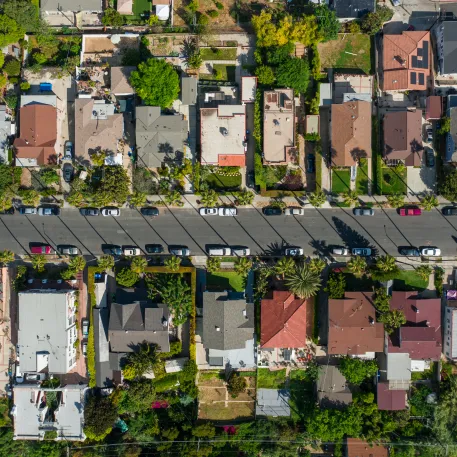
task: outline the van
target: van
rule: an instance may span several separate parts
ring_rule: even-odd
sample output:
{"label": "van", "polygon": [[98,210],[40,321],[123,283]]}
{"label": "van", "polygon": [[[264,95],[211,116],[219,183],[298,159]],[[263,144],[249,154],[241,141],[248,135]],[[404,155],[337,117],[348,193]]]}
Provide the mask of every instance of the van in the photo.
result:
{"label": "van", "polygon": [[230,247],[214,247],[208,249],[208,254],[211,256],[230,256],[232,253],[232,251]]}

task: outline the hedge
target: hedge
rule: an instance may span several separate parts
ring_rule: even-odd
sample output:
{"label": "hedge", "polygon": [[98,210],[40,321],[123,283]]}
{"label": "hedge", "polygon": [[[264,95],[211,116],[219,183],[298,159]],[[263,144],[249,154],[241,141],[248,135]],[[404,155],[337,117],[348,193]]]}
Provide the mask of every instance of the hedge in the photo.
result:
{"label": "hedge", "polygon": [[88,269],[88,292],[90,303],[90,314],[88,317],[90,321],[88,340],[87,351],[87,368],[89,375],[89,387],[96,387],[96,376],[95,353],[94,328],[92,320],[93,313],[93,309],[96,305],[95,286],[95,281],[94,274],[100,271],[98,267],[90,266]]}
{"label": "hedge", "polygon": [[264,197],[299,197],[306,196],[306,191],[299,191],[277,190],[261,190],[260,195]]}
{"label": "hedge", "polygon": [[259,186],[261,191],[266,189],[266,183],[264,179],[263,172],[263,167],[262,154],[263,150],[262,146],[263,124],[262,108],[263,98],[263,91],[257,90],[256,95],[254,109],[254,125],[253,136],[255,143],[255,154],[254,158],[255,178],[255,184]]}

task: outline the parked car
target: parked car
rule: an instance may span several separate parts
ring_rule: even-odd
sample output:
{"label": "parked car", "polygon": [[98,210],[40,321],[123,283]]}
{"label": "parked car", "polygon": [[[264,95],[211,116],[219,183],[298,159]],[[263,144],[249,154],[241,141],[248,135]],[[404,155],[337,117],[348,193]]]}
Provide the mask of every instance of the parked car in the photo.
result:
{"label": "parked car", "polygon": [[363,208],[354,208],[353,213],[356,216],[374,216],[375,211],[371,208],[361,207]]}
{"label": "parked car", "polygon": [[52,206],[54,207],[39,207],[38,210],[38,215],[43,216],[59,216],[60,214],[60,208],[58,207]]}
{"label": "parked car", "polygon": [[409,247],[404,247],[399,249],[399,253],[404,256],[412,257],[416,257],[420,256],[420,252],[418,248],[411,246]]}
{"label": "parked car", "polygon": [[118,256],[122,255],[122,249],[120,246],[116,245],[105,245],[102,249],[102,250],[105,255],[109,255]]}
{"label": "parked car", "polygon": [[40,245],[38,246],[32,246],[31,249],[31,253],[34,254],[54,254],[55,251],[53,249],[50,245]]}
{"label": "parked car", "polygon": [[66,160],[72,160],[73,158],[73,144],[71,141],[67,141],[65,142],[64,151],[64,155],[63,159]]}
{"label": "parked car", "polygon": [[281,208],[275,207],[267,207],[262,209],[262,211],[265,216],[278,216],[283,214],[283,212]]}
{"label": "parked car", "polygon": [[314,154],[308,154],[307,159],[307,167],[306,172],[309,173],[314,173],[315,171],[315,159]]}
{"label": "parked car", "polygon": [[101,213],[100,212],[98,208],[81,208],[80,210],[80,214],[83,216],[97,216]]}
{"label": "parked car", "polygon": [[159,254],[164,252],[164,249],[162,245],[160,244],[149,244],[145,246],[145,249],[148,254]]}
{"label": "parked car", "polygon": [[433,149],[429,148],[430,147],[425,147],[426,166],[429,167],[434,167],[435,165],[435,157]]}
{"label": "parked car", "polygon": [[449,206],[448,207],[444,207],[442,210],[442,214],[446,216],[453,216],[457,215],[457,207],[453,207]]}
{"label": "parked car", "polygon": [[349,251],[347,248],[341,247],[334,247],[332,250],[332,254],[334,255],[341,256],[345,256],[349,255]]}
{"label": "parked car", "polygon": [[128,256],[137,256],[141,255],[141,251],[138,247],[134,246],[127,246],[123,248],[123,255]]}
{"label": "parked car", "polygon": [[0,215],[12,215],[16,212],[15,211],[14,207],[11,207],[2,211],[0,211]]}
{"label": "parked car", "polygon": [[238,246],[233,246],[232,249],[232,255],[240,257],[249,256],[250,254],[250,249],[246,247]]}
{"label": "parked car", "polygon": [[426,141],[430,143],[434,142],[433,141],[433,129],[431,125],[427,125],[426,128]]}
{"label": "parked car", "polygon": [[353,248],[352,251],[352,255],[357,256],[369,256],[373,253],[372,252],[371,248]]}
{"label": "parked car", "polygon": [[106,207],[101,209],[101,214],[104,216],[113,216],[115,217],[120,216],[120,209],[116,207]]}
{"label": "parked car", "polygon": [[72,245],[61,245],[57,246],[57,251],[62,255],[78,255],[79,251],[78,248]]}
{"label": "parked car", "polygon": [[155,207],[143,207],[145,208],[141,208],[140,211],[143,216],[155,217],[159,215],[159,209]]}
{"label": "parked car", "polygon": [[304,254],[304,250],[302,248],[298,247],[289,247],[284,249],[284,255],[287,256],[299,256]]}
{"label": "parked car", "polygon": [[85,318],[81,320],[81,324],[82,334],[84,337],[87,337],[89,333],[89,319]]}
{"label": "parked car", "polygon": [[401,4],[401,0],[392,0],[392,3],[394,7],[400,6]]}
{"label": "parked car", "polygon": [[177,246],[175,247],[169,248],[170,255],[171,254],[177,256],[190,256],[190,250],[188,247],[184,246]]}
{"label": "parked car", "polygon": [[215,207],[204,207],[199,209],[199,214],[203,216],[212,215],[218,215],[219,209]]}
{"label": "parked car", "polygon": [[302,208],[295,208],[289,207],[291,208],[286,208],[284,211],[284,215],[291,215],[295,216],[299,215],[303,215],[305,214],[305,210]]}
{"label": "parked car", "polygon": [[407,207],[403,208],[400,208],[399,212],[400,216],[420,216],[421,214],[421,209],[416,207]]}
{"label": "parked car", "polygon": [[29,206],[23,206],[19,208],[19,213],[22,215],[36,215],[37,213],[37,208]]}
{"label": "parked car", "polygon": [[72,165],[67,163],[66,163],[63,168],[63,175],[64,181],[68,183],[71,182],[73,175],[74,170]]}
{"label": "parked car", "polygon": [[220,207],[219,206],[218,211],[219,216],[237,216],[238,212],[236,208],[226,207]]}
{"label": "parked car", "polygon": [[232,253],[232,251],[230,247],[224,247],[220,246],[222,247],[214,247],[208,248],[207,253],[208,251],[208,255],[213,256],[230,256]]}
{"label": "parked car", "polygon": [[439,256],[441,255],[441,251],[439,248],[433,247],[425,247],[421,249],[421,254],[422,256],[433,257]]}
{"label": "parked car", "polygon": [[83,341],[82,344],[82,352],[84,357],[87,357],[87,347],[88,343],[85,341]]}
{"label": "parked car", "polygon": [[249,171],[247,175],[247,187],[252,189],[253,188],[255,187],[255,176],[254,171]]}

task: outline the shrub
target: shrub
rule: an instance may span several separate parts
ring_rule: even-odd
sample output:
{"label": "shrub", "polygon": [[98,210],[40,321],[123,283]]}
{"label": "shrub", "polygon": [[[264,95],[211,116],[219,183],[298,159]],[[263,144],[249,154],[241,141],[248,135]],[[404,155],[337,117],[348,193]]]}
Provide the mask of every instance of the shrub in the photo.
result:
{"label": "shrub", "polygon": [[10,76],[18,76],[20,73],[21,66],[19,61],[13,58],[6,62],[3,68],[3,71],[7,73]]}
{"label": "shrub", "polygon": [[233,397],[237,397],[238,395],[246,390],[247,384],[245,377],[238,376],[237,374],[232,374],[227,385],[227,389],[228,391],[232,396]]}
{"label": "shrub", "polygon": [[215,2],[215,5],[218,10],[223,10],[224,8],[223,4],[219,2]]}
{"label": "shrub", "polygon": [[215,18],[219,16],[219,12],[215,10],[209,10],[211,11],[207,11],[207,15],[212,18]]}
{"label": "shrub", "polygon": [[328,279],[327,286],[325,290],[328,294],[330,299],[339,299],[344,298],[345,291],[346,287],[346,282],[345,277],[343,273],[331,272]]}
{"label": "shrub", "polygon": [[20,84],[20,87],[22,91],[26,91],[30,89],[30,83],[26,81],[25,81]]}
{"label": "shrub", "polygon": [[135,285],[138,281],[139,279],[139,274],[126,267],[119,270],[121,271],[116,272],[116,282],[120,285],[126,287],[131,287]]}

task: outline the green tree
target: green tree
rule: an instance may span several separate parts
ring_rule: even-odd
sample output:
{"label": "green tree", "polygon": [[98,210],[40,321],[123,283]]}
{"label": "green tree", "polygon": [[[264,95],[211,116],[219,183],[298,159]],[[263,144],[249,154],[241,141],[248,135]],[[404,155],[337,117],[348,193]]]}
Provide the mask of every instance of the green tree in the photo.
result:
{"label": "green tree", "polygon": [[16,43],[19,39],[23,38],[25,32],[23,28],[19,26],[17,22],[13,19],[9,17],[5,14],[0,14],[0,47],[3,47],[9,44]]}
{"label": "green tree", "polygon": [[2,251],[0,251],[0,264],[7,265],[10,263],[14,262],[15,258],[14,252],[10,250],[6,249]]}
{"label": "green tree", "polygon": [[383,24],[391,19],[393,15],[393,11],[387,7],[378,5],[376,13],[368,13],[362,18],[360,26],[362,31],[370,35],[374,35],[381,30]]}
{"label": "green tree", "polygon": [[122,166],[103,166],[103,178],[94,190],[96,192],[94,202],[95,203],[98,199],[100,203],[105,202],[96,206],[104,206],[112,202],[119,204],[123,204],[126,202],[130,192],[129,191],[130,180],[127,174],[127,170]]}
{"label": "green tree", "polygon": [[203,62],[199,46],[198,39],[195,37],[189,37],[184,39],[182,49],[181,47],[181,52],[183,55],[185,64],[189,69],[196,70],[200,68]]}
{"label": "green tree", "polygon": [[39,254],[31,257],[32,266],[34,270],[35,270],[39,273],[41,273],[45,271],[46,258],[44,254]]}
{"label": "green tree", "polygon": [[106,26],[110,26],[119,27],[123,26],[125,23],[125,17],[120,14],[116,9],[110,8],[108,8],[104,10],[104,11],[102,19],[102,24]]}
{"label": "green tree", "polygon": [[352,190],[348,191],[343,194],[344,202],[347,204],[353,206],[351,205],[357,204],[359,200],[359,196],[357,192]]}
{"label": "green tree", "polygon": [[347,357],[343,357],[340,361],[339,369],[349,383],[359,385],[368,378],[372,378],[376,375],[378,368],[377,364],[375,360],[364,360],[357,358]]}
{"label": "green tree", "polygon": [[146,193],[138,192],[134,192],[134,193],[130,195],[129,200],[130,205],[134,207],[140,207],[145,205],[147,200],[147,196]]}
{"label": "green tree", "polygon": [[398,328],[406,323],[406,318],[402,310],[393,309],[383,313],[379,316],[378,321],[384,324],[384,328],[387,334],[390,334],[394,332],[394,330]]}
{"label": "green tree", "polygon": [[309,66],[307,60],[299,58],[289,58],[278,66],[276,73],[277,83],[280,87],[290,87],[297,93],[306,93],[308,87],[309,77]]}
{"label": "green tree", "polygon": [[424,281],[428,281],[430,276],[432,273],[432,268],[428,265],[419,265],[415,270],[415,271]]}
{"label": "green tree", "polygon": [[353,256],[355,257],[351,257],[350,261],[347,263],[347,267],[350,272],[355,276],[360,278],[361,277],[366,273],[367,269],[367,263],[365,258],[360,256]]}
{"label": "green tree", "polygon": [[422,197],[420,204],[423,210],[428,211],[430,211],[435,208],[439,206],[439,202],[437,197],[433,194],[429,193]]}
{"label": "green tree", "polygon": [[309,193],[307,197],[310,204],[315,207],[321,207],[327,200],[327,199],[324,192],[319,190],[317,190],[317,191],[313,193]]}
{"label": "green tree", "polygon": [[219,196],[216,191],[215,191],[211,189],[207,189],[209,190],[204,190],[201,192],[200,203],[206,207],[213,207],[217,206],[219,198]]}
{"label": "green tree", "polygon": [[272,67],[265,65],[261,65],[256,68],[255,73],[258,79],[259,84],[270,86],[270,85],[274,84],[276,78]]}
{"label": "green tree", "polygon": [[457,426],[457,376],[451,376],[445,389],[440,390],[440,397],[439,402],[434,411],[432,423],[431,427],[433,434],[441,445],[455,445],[455,430]]}
{"label": "green tree", "polygon": [[389,195],[387,196],[387,200],[389,204],[392,208],[398,208],[404,205],[404,196],[400,194],[392,194],[394,195]]}
{"label": "green tree", "polygon": [[445,135],[450,131],[451,121],[450,117],[445,116],[443,117],[442,117],[440,122],[441,124],[440,128],[436,132],[440,135]]}
{"label": "green tree", "polygon": [[293,273],[296,267],[294,259],[290,257],[281,257],[276,263],[274,267],[275,272],[283,277],[287,276]]}
{"label": "green tree", "polygon": [[47,186],[59,183],[60,179],[55,169],[49,168],[45,168],[41,170],[40,169],[39,177],[42,182]]}
{"label": "green tree", "polygon": [[167,270],[171,272],[177,272],[179,271],[182,259],[179,257],[175,256],[171,256],[164,261],[164,264]]}
{"label": "green tree", "polygon": [[230,378],[227,385],[227,389],[233,398],[237,397],[240,393],[245,392],[247,385],[246,378],[235,373],[233,373],[230,377]]}
{"label": "green tree", "polygon": [[157,346],[145,341],[143,341],[139,346],[137,350],[129,354],[122,370],[124,378],[130,380],[140,378],[146,373],[154,371],[158,364]]}
{"label": "green tree", "polygon": [[110,397],[104,396],[105,397],[89,395],[84,407],[84,431],[88,439],[96,441],[101,441],[110,433],[118,416],[117,410]]}
{"label": "green tree", "polygon": [[[148,412],[151,408],[151,404],[156,398],[156,392],[152,381],[148,379],[137,379],[139,380],[132,381],[128,383],[128,388],[121,391],[121,394],[117,405],[119,414],[142,414]],[[139,368],[138,362],[132,357],[130,364],[136,366],[134,367]],[[150,356],[151,352],[147,354]],[[151,370],[154,369],[152,365]],[[149,370],[147,369],[143,374]]]}
{"label": "green tree", "polygon": [[209,273],[213,273],[217,271],[221,268],[221,259],[218,257],[208,257],[207,259],[206,268]]}
{"label": "green tree", "polygon": [[317,258],[312,258],[309,262],[309,267],[311,271],[315,272],[320,274],[325,268],[327,265],[326,261],[324,259],[315,257]]}
{"label": "green tree", "polygon": [[129,268],[125,267],[120,270],[116,272],[116,282],[120,285],[127,288],[132,287],[137,283],[139,279],[139,274]]}
{"label": "green tree", "polygon": [[378,288],[375,292],[373,300],[375,307],[378,312],[383,313],[390,311],[390,302],[391,298],[389,294],[387,292],[385,288]]}
{"label": "green tree", "polygon": [[346,282],[344,274],[342,273],[332,271],[329,276],[327,283],[327,286],[325,290],[328,294],[330,299],[340,299],[344,298],[346,286]]}
{"label": "green tree", "polygon": [[113,269],[115,264],[115,262],[113,256],[109,255],[104,255],[98,259],[98,267],[103,271],[108,271]]}
{"label": "green tree", "polygon": [[14,58],[10,58],[5,64],[2,70],[8,74],[8,76],[16,76],[20,75],[21,68],[21,64],[18,60]]}
{"label": "green tree", "polygon": [[42,32],[46,27],[40,18],[39,9],[36,5],[26,0],[7,0],[2,4],[2,8],[5,15],[12,19],[27,32]]}
{"label": "green tree", "polygon": [[170,64],[163,60],[155,59],[151,58],[146,61],[139,64],[138,71],[133,71],[130,78],[130,83],[135,90],[137,95],[142,99],[145,104],[153,106],[159,106],[163,108],[167,108],[178,98],[179,92],[179,78],[177,73]]}
{"label": "green tree", "polygon": [[40,196],[36,190],[30,189],[21,189],[17,192],[21,198],[24,205],[37,206],[40,200]]}
{"label": "green tree", "polygon": [[336,40],[341,27],[335,11],[330,9],[327,5],[321,4],[315,8],[315,13],[314,13],[317,18],[318,32],[324,42],[325,41]]}
{"label": "green tree", "polygon": [[239,192],[236,196],[236,204],[240,206],[243,206],[252,205],[252,204],[254,200],[254,195],[252,192],[245,190],[246,191]]}
{"label": "green tree", "polygon": [[104,165],[107,155],[106,151],[102,150],[98,150],[98,151],[93,152],[90,157],[91,161],[95,168],[96,167],[101,167]]}
{"label": "green tree", "polygon": [[8,82],[8,80],[6,76],[1,72],[0,73],[0,89],[4,89],[6,86]]}
{"label": "green tree", "polygon": [[5,102],[8,107],[13,110],[16,109],[18,102],[18,97],[16,93],[15,93],[13,89],[9,89],[4,97]]}
{"label": "green tree", "polygon": [[306,299],[316,295],[321,285],[321,280],[320,275],[312,271],[307,263],[301,263],[295,267],[295,271],[293,273],[286,275],[286,284],[293,293],[302,299]]}
{"label": "green tree", "polygon": [[376,269],[377,269],[382,272],[387,273],[397,272],[398,271],[398,267],[396,263],[396,259],[393,257],[389,255],[384,255],[386,256],[381,256],[376,259]]}
{"label": "green tree", "polygon": [[252,267],[252,262],[249,258],[245,257],[239,257],[235,262],[234,268],[236,273],[240,275],[241,276],[246,277],[251,269]]}
{"label": "green tree", "polygon": [[79,272],[84,270],[86,265],[86,261],[83,256],[79,255],[78,256],[72,257],[69,263],[69,267],[76,272]]}
{"label": "green tree", "polygon": [[130,266],[133,271],[138,274],[143,274],[148,266],[148,262],[147,261],[144,257],[137,256],[133,258]]}
{"label": "green tree", "polygon": [[[157,414],[153,411],[149,410],[140,414],[136,414],[130,417],[128,423],[129,431],[128,429],[128,434],[136,440],[139,441],[150,441],[152,438],[160,433],[160,429]],[[127,453],[124,457],[128,457]]]}
{"label": "green tree", "polygon": [[181,193],[179,191],[175,190],[176,191],[172,191],[167,194],[166,194],[164,199],[166,203],[167,204],[171,206],[183,206],[182,197]]}
{"label": "green tree", "polygon": [[211,423],[207,422],[193,427],[192,431],[192,435],[195,437],[200,438],[205,438],[210,439],[214,438],[216,434],[216,430],[215,426]]}
{"label": "green tree", "polygon": [[453,201],[457,200],[457,169],[451,168],[453,169],[446,171],[444,179],[440,191],[441,195],[448,200]]}

